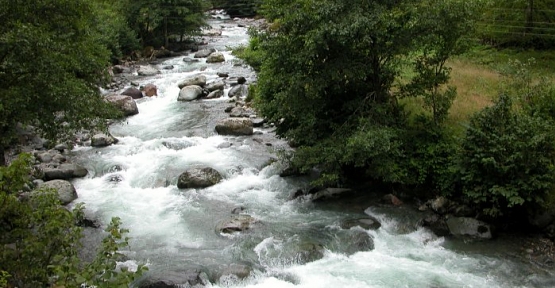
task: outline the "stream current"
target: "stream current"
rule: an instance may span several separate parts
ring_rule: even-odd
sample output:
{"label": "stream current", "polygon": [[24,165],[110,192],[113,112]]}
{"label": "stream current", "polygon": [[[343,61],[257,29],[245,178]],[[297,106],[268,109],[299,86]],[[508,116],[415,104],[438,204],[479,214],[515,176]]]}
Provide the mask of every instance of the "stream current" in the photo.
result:
{"label": "stream current", "polygon": [[[216,72],[228,72],[230,77],[245,76],[250,84],[257,79],[250,67],[234,65],[238,61],[229,53],[229,47],[248,43],[247,31],[230,20],[211,20],[212,27],[223,30],[221,37],[210,38],[210,46],[224,52],[227,62],[214,64],[184,62],[182,57],[171,58],[159,63],[159,67],[173,65],[173,69],[162,71],[160,75],[138,79],[141,85],[153,83],[158,87],[158,96],[137,101],[140,113],[110,127],[111,133],[121,141],[106,148],[78,147],[72,150],[76,160],[90,171],[88,177],[72,181],[87,212],[105,225],[116,215],[122,219],[123,227],[130,230],[130,250],[124,251],[130,260],[121,264],[132,267],[138,262],[149,265],[147,276],[177,274],[192,267],[207,271],[212,287],[517,287],[554,287],[555,282],[551,271],[531,264],[516,255],[521,247],[515,242],[500,239],[487,242],[477,242],[438,237],[428,230],[414,225],[417,218],[409,207],[367,206],[363,200],[355,199],[342,203],[327,203],[319,204],[301,200],[290,200],[293,192],[308,185],[306,179],[280,177],[281,164],[269,160],[276,158],[276,151],[287,148],[286,143],[274,137],[271,128],[255,128],[255,136],[219,136],[214,131],[215,122],[225,117],[224,108],[230,105],[227,96],[213,100],[177,102],[178,82],[188,77],[200,74],[207,76],[209,82],[218,78]],[[350,241],[341,225],[344,220],[363,218],[368,214],[381,221],[382,226],[376,230],[366,230],[359,227],[349,228],[369,235],[373,240],[373,249],[347,254],[343,248]],[[177,189],[177,176],[190,167],[211,166],[223,175],[224,181],[204,189]],[[238,207],[257,220],[247,232],[222,234],[215,230],[217,223],[231,217],[231,211]],[[297,251],[307,243],[321,247],[324,255],[314,262],[302,261]],[[247,267],[250,276],[243,278],[224,273],[232,267]],[[93,231],[87,237],[93,241],[103,235]]]}

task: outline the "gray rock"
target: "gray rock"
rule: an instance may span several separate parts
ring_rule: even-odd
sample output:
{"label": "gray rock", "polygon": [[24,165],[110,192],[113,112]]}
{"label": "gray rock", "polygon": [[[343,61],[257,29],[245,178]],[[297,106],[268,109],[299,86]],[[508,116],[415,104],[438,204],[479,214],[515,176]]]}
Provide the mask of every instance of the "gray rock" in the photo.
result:
{"label": "gray rock", "polygon": [[220,173],[216,170],[207,166],[202,168],[193,168],[186,171],[181,174],[178,179],[177,187],[181,189],[186,188],[205,188],[214,185],[218,183],[223,179]]}
{"label": "gray rock", "polygon": [[123,95],[129,96],[134,99],[138,99],[143,98],[143,93],[138,88],[134,87],[129,87],[125,90],[120,94]]}
{"label": "gray rock", "polygon": [[248,89],[246,85],[244,85],[240,84],[235,86],[231,89],[230,89],[228,93],[228,97],[242,97],[247,95],[248,91]]}
{"label": "gray rock", "polygon": [[183,61],[187,63],[200,62],[200,60],[198,59],[193,59],[188,57],[184,57],[186,58],[183,58]]}
{"label": "gray rock", "polygon": [[327,189],[320,190],[312,195],[310,199],[314,202],[327,200],[331,199],[335,199],[344,196],[346,194],[355,192],[353,190],[345,188],[325,188]]}
{"label": "gray rock", "polygon": [[69,149],[69,145],[68,147],[67,143],[59,143],[61,144],[57,144],[54,148],[56,150],[60,152],[64,152],[64,151]]}
{"label": "gray rock", "polygon": [[259,117],[251,119],[253,123],[253,127],[261,127],[266,123],[266,119],[262,118],[257,118]]}
{"label": "gray rock", "polygon": [[65,180],[52,180],[43,183],[38,186],[38,190],[45,189],[52,189],[57,190],[58,197],[62,205],[66,205],[70,203],[74,200],[78,198],[75,188],[69,181]]}
{"label": "gray rock", "polygon": [[220,267],[220,271],[217,275],[220,280],[224,277],[228,277],[233,276],[240,280],[247,278],[251,273],[252,272],[252,268],[248,265],[240,264],[232,263],[234,264],[231,264]]}
{"label": "gray rock", "polygon": [[357,226],[362,228],[366,230],[376,230],[380,228],[381,227],[381,223],[376,219],[372,217],[365,217],[367,218],[350,219],[344,220],[340,225],[342,229],[349,229]]}
{"label": "gray rock", "polygon": [[209,55],[206,60],[206,63],[218,63],[225,62],[225,57],[222,53],[218,52],[216,52]]}
{"label": "gray rock", "polygon": [[[242,107],[235,107],[228,113],[230,113],[229,117],[250,117],[255,112],[246,109]],[[254,124],[253,125],[254,127]]]}
{"label": "gray rock", "polygon": [[218,72],[217,75],[218,77],[225,78],[229,76],[229,74],[224,72]]}
{"label": "gray rock", "polygon": [[238,77],[237,79],[237,83],[240,84],[245,84],[246,82],[246,78],[241,76],[242,77]]}
{"label": "gray rock", "polygon": [[105,97],[105,100],[112,104],[122,112],[124,116],[129,116],[134,115],[139,113],[138,107],[137,107],[136,103],[131,96],[123,95],[117,95],[113,94]]}
{"label": "gray rock", "polygon": [[40,153],[36,155],[36,159],[42,163],[47,163],[51,162],[54,156],[52,152],[51,154],[50,151],[48,151],[46,152]]}
{"label": "gray rock", "polygon": [[343,230],[335,233],[335,238],[333,243],[330,243],[330,250],[349,255],[362,251],[368,251],[374,249],[373,238],[365,231],[353,229],[348,230]]}
{"label": "gray rock", "polygon": [[138,75],[143,76],[153,76],[159,74],[160,72],[159,70],[151,66],[139,66],[138,71]]}
{"label": "gray rock", "polygon": [[140,288],[170,288],[193,287],[205,287],[211,284],[206,272],[201,269],[189,269],[182,272],[164,272],[158,275],[149,275],[143,280],[142,280],[138,286]]}
{"label": "gray rock", "polygon": [[206,85],[206,89],[211,92],[218,90],[224,90],[225,86],[225,85],[224,81],[220,80],[218,80],[213,82],[212,82]]}
{"label": "gray rock", "polygon": [[222,97],[224,94],[222,90],[217,90],[210,92],[206,97],[206,99],[214,99]]}
{"label": "gray rock", "polygon": [[243,232],[251,228],[252,224],[256,222],[256,219],[249,215],[234,215],[228,219],[223,220],[219,222],[216,226],[216,232],[221,233],[228,234],[236,232]]}
{"label": "gray rock", "polygon": [[253,135],[253,129],[252,120],[248,118],[228,118],[219,121],[216,125],[215,129],[218,134],[223,135],[232,135],[236,136],[247,135]]}
{"label": "gray rock", "polygon": [[449,200],[446,198],[442,196],[439,197],[431,201],[430,206],[431,209],[437,213],[442,215],[448,212],[450,208],[451,204]]}
{"label": "gray rock", "polygon": [[201,87],[196,85],[189,85],[191,86],[186,86],[181,89],[179,93],[179,95],[177,99],[179,101],[190,101],[194,100],[198,98],[202,95],[203,91]]}
{"label": "gray rock", "polygon": [[208,56],[217,51],[213,48],[209,48],[211,49],[204,49],[199,51],[194,54],[194,58],[204,58],[208,57]]}
{"label": "gray rock", "polygon": [[202,75],[199,75],[185,79],[178,83],[178,86],[180,89],[187,86],[196,85],[202,87],[204,87],[206,84],[207,79],[206,76]]}
{"label": "gray rock", "polygon": [[88,173],[87,169],[77,164],[71,163],[65,163],[55,167],[46,167],[42,168],[44,173],[44,180],[65,179],[69,179],[77,177],[85,177]]}
{"label": "gray rock", "polygon": [[477,219],[464,217],[451,217],[446,220],[449,230],[452,235],[459,236],[466,236],[483,239],[492,239],[492,234],[490,225]]}
{"label": "gray rock", "polygon": [[104,147],[117,143],[118,141],[115,137],[103,133],[99,133],[92,136],[91,141],[91,146],[96,147]]}

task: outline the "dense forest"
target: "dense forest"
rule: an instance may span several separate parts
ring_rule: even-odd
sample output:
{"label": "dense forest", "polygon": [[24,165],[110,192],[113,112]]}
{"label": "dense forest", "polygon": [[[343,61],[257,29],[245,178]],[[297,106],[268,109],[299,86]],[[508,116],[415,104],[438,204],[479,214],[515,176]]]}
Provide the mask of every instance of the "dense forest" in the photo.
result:
{"label": "dense forest", "polygon": [[265,17],[269,25],[265,30],[251,30],[251,42],[237,53],[258,71],[259,81],[249,92],[256,108],[271,122],[277,123],[277,135],[287,139],[297,150],[284,158],[299,174],[316,170],[320,176],[313,184],[321,186],[346,186],[365,182],[421,199],[445,196],[475,208],[474,217],[493,222],[517,222],[521,226],[530,215],[555,211],[555,81],[545,70],[534,70],[534,61],[512,60],[499,71],[503,80],[486,104],[474,111],[453,113],[454,102],[461,101],[460,86],[452,85],[453,59],[472,56],[481,49],[554,52],[555,45],[555,0],[398,0],[394,1],[282,0],[205,1],[196,0],[46,0],[26,1],[0,0],[0,183],[0,287],[76,287],[83,283],[97,287],[125,287],[145,270],[141,265],[136,272],[115,269],[120,250],[128,243],[117,217],[107,228],[107,236],[94,262],[83,263],[78,256],[82,207],[69,212],[61,207],[52,190],[24,198],[20,192],[28,190],[31,158],[25,154],[5,168],[4,151],[15,143],[18,125],[34,125],[48,138],[61,140],[82,129],[106,129],[105,119],[119,117],[118,112],[104,102],[97,88],[109,78],[107,67],[123,59],[139,55],[145,47],[177,47],[199,33],[206,24],[204,12],[210,8],[226,9],[232,17]]}

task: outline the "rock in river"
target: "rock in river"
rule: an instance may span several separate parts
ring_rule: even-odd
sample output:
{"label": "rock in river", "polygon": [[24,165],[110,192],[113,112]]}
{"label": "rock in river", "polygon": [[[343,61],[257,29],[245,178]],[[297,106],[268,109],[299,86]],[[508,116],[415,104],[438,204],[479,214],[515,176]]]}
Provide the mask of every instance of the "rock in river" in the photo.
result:
{"label": "rock in river", "polygon": [[186,188],[205,188],[216,184],[222,180],[222,177],[218,171],[212,168],[208,167],[204,167],[202,168],[193,168],[186,171],[179,176],[177,184],[177,187],[181,189]]}

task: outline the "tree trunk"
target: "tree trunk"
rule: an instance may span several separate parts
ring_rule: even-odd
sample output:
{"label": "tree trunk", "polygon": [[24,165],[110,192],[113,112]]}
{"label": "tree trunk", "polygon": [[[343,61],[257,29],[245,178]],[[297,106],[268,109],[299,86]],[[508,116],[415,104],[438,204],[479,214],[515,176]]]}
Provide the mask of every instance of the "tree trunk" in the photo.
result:
{"label": "tree trunk", "polygon": [[526,10],[526,18],[525,29],[525,33],[531,33],[534,27],[534,1],[532,0],[528,0],[528,4]]}
{"label": "tree trunk", "polygon": [[5,151],[5,150],[4,146],[0,145],[0,166],[6,166],[7,162],[6,164]]}

